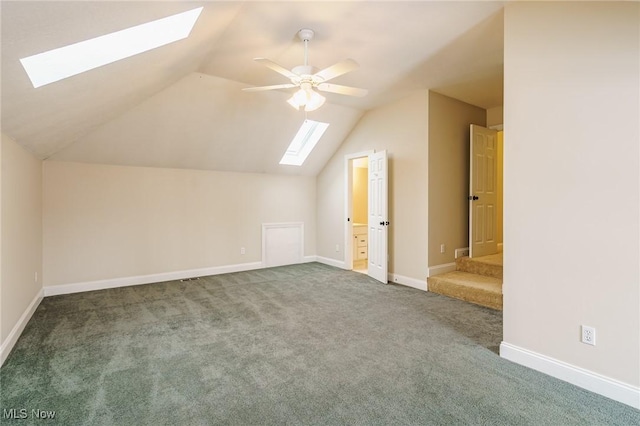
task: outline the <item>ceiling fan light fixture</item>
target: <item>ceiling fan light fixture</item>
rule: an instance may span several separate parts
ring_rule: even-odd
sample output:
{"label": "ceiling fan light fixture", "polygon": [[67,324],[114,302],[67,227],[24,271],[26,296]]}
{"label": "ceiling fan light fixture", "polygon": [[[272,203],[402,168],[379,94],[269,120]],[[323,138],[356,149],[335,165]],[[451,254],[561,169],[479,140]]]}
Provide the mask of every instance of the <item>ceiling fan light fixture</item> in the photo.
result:
{"label": "ceiling fan light fixture", "polygon": [[313,90],[309,84],[305,84],[303,83],[300,89],[294,93],[292,97],[287,102],[294,108],[298,110],[303,107],[306,112],[313,111],[321,107],[326,102],[326,98]]}
{"label": "ceiling fan light fixture", "polygon": [[301,88],[293,94],[291,98],[287,101],[290,105],[296,109],[298,109],[306,105],[308,101],[309,97],[308,92],[303,88]]}
{"label": "ceiling fan light fixture", "polygon": [[298,110],[300,108],[296,101],[295,100],[293,95],[292,97],[287,100],[287,103],[293,107],[294,109]]}
{"label": "ceiling fan light fixture", "polygon": [[305,106],[305,111],[310,112],[310,111],[314,111],[319,108],[325,103],[326,99],[325,97],[314,91],[310,91],[310,97]]}

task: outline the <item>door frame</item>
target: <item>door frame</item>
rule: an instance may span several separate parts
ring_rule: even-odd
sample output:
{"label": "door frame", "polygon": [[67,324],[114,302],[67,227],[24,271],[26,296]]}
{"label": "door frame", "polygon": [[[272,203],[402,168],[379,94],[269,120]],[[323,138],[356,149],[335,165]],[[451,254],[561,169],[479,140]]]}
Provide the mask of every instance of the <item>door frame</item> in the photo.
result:
{"label": "door frame", "polygon": [[349,270],[353,270],[353,239],[351,238],[353,225],[352,217],[353,205],[353,160],[365,157],[369,158],[369,155],[375,153],[375,150],[369,150],[356,153],[344,155],[344,165],[345,175],[344,184],[345,192],[344,227],[344,242],[343,246],[344,252],[344,259],[345,269]]}
{"label": "door frame", "polygon": [[498,203],[500,208],[501,206],[501,211],[499,210],[501,217],[501,221],[502,226],[501,235],[502,236],[501,241],[497,243],[497,249],[499,253],[503,252],[504,238],[504,126],[503,123],[486,127],[492,130],[496,130],[498,134],[502,133],[502,143],[498,145],[498,149],[501,150],[501,163],[498,163],[498,167],[502,169],[501,175],[502,181],[498,186],[499,192],[499,196],[502,202]]}

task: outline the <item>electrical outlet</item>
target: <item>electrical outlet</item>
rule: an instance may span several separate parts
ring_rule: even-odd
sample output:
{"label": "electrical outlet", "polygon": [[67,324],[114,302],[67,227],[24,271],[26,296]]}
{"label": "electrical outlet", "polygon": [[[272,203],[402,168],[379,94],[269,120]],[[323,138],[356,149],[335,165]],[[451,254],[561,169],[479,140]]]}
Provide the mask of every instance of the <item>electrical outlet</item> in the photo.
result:
{"label": "electrical outlet", "polygon": [[241,255],[245,255],[246,252],[245,247],[241,247],[240,249],[240,253]]}
{"label": "electrical outlet", "polygon": [[467,248],[460,248],[455,250],[455,257],[456,259],[460,257],[469,256],[469,249]]}
{"label": "electrical outlet", "polygon": [[340,245],[336,244],[335,249],[336,252],[339,252],[340,251],[339,246]]}
{"label": "electrical outlet", "polygon": [[445,253],[445,244],[441,244],[440,247],[440,253]]}
{"label": "electrical outlet", "polygon": [[595,346],[596,344],[596,332],[595,328],[588,326],[582,325],[581,328],[581,342],[587,344]]}
{"label": "electrical outlet", "polygon": [[37,283],[38,281],[38,272],[35,272],[34,278],[34,282]]}

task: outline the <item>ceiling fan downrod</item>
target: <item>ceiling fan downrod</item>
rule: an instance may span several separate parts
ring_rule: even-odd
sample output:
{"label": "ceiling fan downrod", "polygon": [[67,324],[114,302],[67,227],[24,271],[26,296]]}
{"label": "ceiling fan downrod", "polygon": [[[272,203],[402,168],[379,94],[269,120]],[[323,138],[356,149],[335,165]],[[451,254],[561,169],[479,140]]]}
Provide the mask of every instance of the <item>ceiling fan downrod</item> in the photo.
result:
{"label": "ceiling fan downrod", "polygon": [[314,35],[314,31],[310,29],[302,29],[298,31],[298,36],[304,43],[304,66],[307,67],[308,65],[308,42],[312,39]]}

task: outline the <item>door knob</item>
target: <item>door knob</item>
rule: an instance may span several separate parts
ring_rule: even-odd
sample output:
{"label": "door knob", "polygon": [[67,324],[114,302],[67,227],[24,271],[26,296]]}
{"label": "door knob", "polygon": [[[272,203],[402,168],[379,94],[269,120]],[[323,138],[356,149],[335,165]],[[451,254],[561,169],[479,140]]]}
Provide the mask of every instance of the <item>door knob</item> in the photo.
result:
{"label": "door knob", "polygon": [[478,196],[472,195],[474,196],[470,196],[469,195],[468,200],[473,201],[478,200],[479,198]]}

